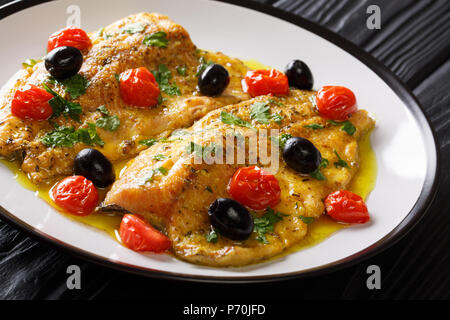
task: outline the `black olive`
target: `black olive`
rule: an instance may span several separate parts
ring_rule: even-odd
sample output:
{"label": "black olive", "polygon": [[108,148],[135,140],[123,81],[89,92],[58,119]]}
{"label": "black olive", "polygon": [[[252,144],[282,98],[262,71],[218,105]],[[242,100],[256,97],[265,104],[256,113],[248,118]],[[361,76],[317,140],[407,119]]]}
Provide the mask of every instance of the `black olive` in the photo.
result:
{"label": "black olive", "polygon": [[312,90],[314,83],[314,79],[312,74],[308,66],[303,62],[299,60],[293,60],[288,64],[286,68],[285,73],[289,80],[289,86],[295,88],[305,90]]}
{"label": "black olive", "polygon": [[236,201],[229,199],[225,199],[217,199],[210,207],[208,212],[212,226],[218,233],[232,240],[241,241],[248,239],[253,232],[254,224],[251,214],[246,208]]}
{"label": "black olive", "polygon": [[205,69],[205,70],[200,76],[198,80],[198,87],[201,93],[207,96],[213,97],[222,94],[229,84],[230,82],[230,77],[228,71],[222,66],[218,64],[213,64]]}
{"label": "black olive", "polygon": [[75,175],[82,176],[89,180],[93,182],[96,187],[101,188],[105,188],[111,185],[115,180],[115,174],[114,169],[112,164],[102,153],[97,150],[93,149],[84,149],[76,156],[74,166]]}
{"label": "black olive", "polygon": [[302,174],[309,174],[313,173],[318,170],[321,164],[322,160],[322,156],[318,149],[307,139],[297,137],[293,137],[286,142],[283,152],[283,157],[288,166]]}
{"label": "black olive", "polygon": [[47,70],[55,79],[59,80],[63,80],[71,77],[77,74],[81,68],[83,61],[83,57],[81,52],[78,48],[64,46],[66,47],[59,47],[55,49],[48,53],[45,59],[45,66]]}

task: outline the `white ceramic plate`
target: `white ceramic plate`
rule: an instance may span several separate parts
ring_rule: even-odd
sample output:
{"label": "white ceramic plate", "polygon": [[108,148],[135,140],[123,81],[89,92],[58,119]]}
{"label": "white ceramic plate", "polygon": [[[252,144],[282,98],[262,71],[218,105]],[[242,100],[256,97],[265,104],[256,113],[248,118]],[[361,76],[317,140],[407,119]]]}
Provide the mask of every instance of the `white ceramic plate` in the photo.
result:
{"label": "white ceramic plate", "polygon": [[135,0],[121,1],[95,0],[61,0],[42,3],[45,1],[21,1],[0,9],[0,40],[3,45],[0,51],[0,84],[5,84],[27,58],[43,56],[48,35],[66,25],[68,8],[74,4],[81,9],[81,27],[88,31],[93,31],[128,15],[143,11],[164,13],[185,27],[198,47],[219,51],[243,59],[256,59],[265,64],[282,69],[292,59],[299,58],[307,62],[314,74],[317,89],[323,85],[343,85],[351,88],[357,95],[360,106],[368,110],[376,117],[378,125],[371,138],[377,155],[379,171],[378,182],[368,202],[373,220],[370,225],[350,228],[339,232],[319,245],[264,264],[240,269],[216,269],[197,266],[181,262],[167,255],[142,255],[129,250],[117,243],[105,233],[65,218],[16,182],[12,173],[6,167],[0,166],[0,201],[4,218],[17,226],[89,260],[124,270],[151,276],[210,281],[265,281],[295,276],[310,275],[344,266],[376,252],[397,240],[413,227],[423,215],[433,196],[436,185],[437,151],[432,132],[416,101],[405,87],[388,71],[370,57],[343,39],[311,23],[278,10],[243,1],[235,2],[259,11],[227,3],[203,0]]}

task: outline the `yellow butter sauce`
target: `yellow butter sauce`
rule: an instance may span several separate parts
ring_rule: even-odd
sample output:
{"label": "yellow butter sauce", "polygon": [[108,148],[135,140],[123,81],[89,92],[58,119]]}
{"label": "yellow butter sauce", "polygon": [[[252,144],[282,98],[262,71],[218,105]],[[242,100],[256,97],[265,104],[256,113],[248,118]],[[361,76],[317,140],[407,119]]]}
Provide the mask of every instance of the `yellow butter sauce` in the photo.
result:
{"label": "yellow butter sauce", "polygon": [[[68,218],[102,230],[106,232],[115,239],[120,242],[118,231],[122,217],[120,214],[109,213],[95,213],[86,217],[79,217],[71,215],[55,205],[50,195],[52,186],[37,186],[31,183],[27,176],[21,171],[19,165],[15,162],[0,159],[0,162],[14,172],[17,181],[25,188],[34,191],[37,196],[41,198]],[[368,133],[362,139],[360,143],[360,168],[352,182],[349,190],[360,195],[367,200],[370,193],[375,188],[377,173],[377,164],[375,154],[371,146],[370,133]],[[324,215],[309,226],[308,234],[302,242],[287,251],[284,255],[314,246],[330,237],[331,235],[347,226],[336,222]],[[268,67],[255,60],[249,60],[244,62],[250,69],[267,69]],[[128,161],[115,164],[116,177],[118,177],[126,165]],[[100,191],[100,198],[104,198],[106,191]]]}

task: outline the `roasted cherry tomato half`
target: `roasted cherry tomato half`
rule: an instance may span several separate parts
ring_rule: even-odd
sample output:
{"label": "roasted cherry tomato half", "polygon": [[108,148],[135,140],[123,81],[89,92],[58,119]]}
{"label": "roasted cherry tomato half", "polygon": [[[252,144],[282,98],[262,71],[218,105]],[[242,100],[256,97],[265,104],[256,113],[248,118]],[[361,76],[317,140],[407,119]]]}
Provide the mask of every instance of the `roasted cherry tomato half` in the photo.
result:
{"label": "roasted cherry tomato half", "polygon": [[336,220],[340,222],[351,224],[364,224],[370,221],[370,217],[368,211],[368,209],[363,199],[359,196],[349,191],[342,190],[332,194],[327,197],[325,201],[326,211],[329,216]]}
{"label": "roasted cherry tomato half", "polygon": [[171,245],[171,241],[164,235],[153,227],[142,218],[135,215],[126,214],[123,218],[120,227],[119,232],[121,239],[125,246],[132,250],[139,252],[151,252],[160,253],[169,249]]}
{"label": "roasted cherry tomato half", "polygon": [[89,37],[85,31],[79,28],[72,26],[70,26],[55,33],[51,35],[48,41],[47,51],[50,52],[56,48],[64,46],[74,47],[82,51],[91,48],[92,43]]}
{"label": "roasted cherry tomato half", "polygon": [[116,177],[112,163],[99,151],[95,149],[84,149],[75,157],[74,164],[74,171],[76,175],[83,176],[93,182],[96,187],[101,188],[106,188],[114,183]]}
{"label": "roasted cherry tomato half", "polygon": [[11,105],[11,111],[13,115],[23,120],[28,120],[41,121],[49,119],[53,115],[53,110],[48,101],[53,98],[53,95],[49,93],[45,90],[34,85],[27,85],[22,88],[16,91],[13,99]]}
{"label": "roasted cherry tomato half", "polygon": [[269,70],[263,70],[249,71],[246,76],[242,82],[243,90],[248,93],[253,97],[264,95],[272,94],[277,95],[287,95],[289,91],[289,82],[287,76],[283,73],[275,69],[271,69]]}
{"label": "roasted cherry tomato half", "polygon": [[142,108],[147,108],[155,106],[158,104],[158,99],[160,95],[160,90],[153,74],[145,67],[142,67],[137,69],[131,69],[124,72],[120,75],[120,90],[121,96],[125,103],[134,106]]}
{"label": "roasted cherry tomato half", "polygon": [[228,187],[228,191],[232,198],[242,204],[251,209],[259,211],[267,209],[269,207],[274,207],[280,202],[281,190],[278,181],[275,176],[255,166],[239,169],[234,175]]}
{"label": "roasted cherry tomato half", "polygon": [[69,47],[65,46],[63,47],[59,47],[53,50],[46,56],[45,61],[45,66],[47,70],[55,79],[59,80],[63,80],[67,78],[71,77],[77,74],[80,70],[82,66],[83,62],[83,56],[80,50],[74,47]]}
{"label": "roasted cherry tomato half", "polygon": [[316,100],[318,110],[321,116],[331,120],[344,121],[348,120],[350,116],[358,110],[356,98],[353,92],[349,89],[345,87],[339,86],[325,86],[317,93]]}
{"label": "roasted cherry tomato half", "polygon": [[211,224],[218,233],[231,240],[240,241],[247,240],[253,232],[254,228],[254,224],[253,219],[249,211],[243,206],[235,200],[221,198],[213,202],[208,210],[208,214],[210,218]]}
{"label": "roasted cherry tomato half", "polygon": [[91,214],[99,203],[99,195],[97,190],[92,182],[81,176],[72,176],[63,180],[52,189],[52,197],[56,204],[70,213],[79,216],[86,216]]}

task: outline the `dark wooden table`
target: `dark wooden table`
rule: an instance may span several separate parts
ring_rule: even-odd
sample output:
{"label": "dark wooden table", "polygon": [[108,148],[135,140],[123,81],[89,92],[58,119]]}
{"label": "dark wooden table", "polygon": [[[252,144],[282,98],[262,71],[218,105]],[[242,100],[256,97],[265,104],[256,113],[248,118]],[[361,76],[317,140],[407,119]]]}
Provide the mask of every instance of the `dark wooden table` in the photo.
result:
{"label": "dark wooden table", "polygon": [[[0,299],[74,299],[117,298],[176,299],[174,292],[179,294],[179,298],[192,301],[227,300],[241,301],[248,299],[263,301],[269,299],[285,299],[284,292],[290,292],[289,297],[293,298],[292,291],[296,292],[295,299],[446,299],[450,297],[450,185],[450,0],[359,0],[277,0],[255,0],[296,14],[324,26],[356,44],[381,61],[411,88],[417,96],[437,133],[441,152],[441,182],[436,199],[427,215],[414,230],[398,243],[380,254],[355,266],[321,277],[268,284],[243,285],[220,285],[220,291],[215,284],[197,284],[149,279],[122,273],[82,261],[29,238],[24,234],[0,221]],[[82,268],[83,289],[79,291],[68,291],[66,285],[66,268],[74,263]],[[369,291],[366,286],[366,268],[374,264],[380,266],[382,271],[382,291]],[[374,4],[381,8],[382,18],[382,30],[370,30],[366,27],[367,7]],[[0,0],[0,5],[10,1]]]}

